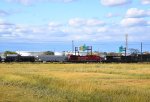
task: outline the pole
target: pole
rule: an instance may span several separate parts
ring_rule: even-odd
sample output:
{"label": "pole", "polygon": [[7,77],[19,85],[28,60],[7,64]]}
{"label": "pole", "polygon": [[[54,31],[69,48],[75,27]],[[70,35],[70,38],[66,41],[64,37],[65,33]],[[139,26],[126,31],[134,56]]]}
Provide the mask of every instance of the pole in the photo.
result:
{"label": "pole", "polygon": [[127,56],[127,49],[125,47],[125,56]]}
{"label": "pole", "polygon": [[91,47],[91,56],[92,54],[92,45]]}
{"label": "pole", "polygon": [[126,34],[126,50],[128,50],[128,34]]}
{"label": "pole", "polygon": [[141,41],[141,61],[142,63],[142,59],[143,51],[143,43]]}
{"label": "pole", "polygon": [[125,48],[125,62],[127,62],[127,56],[126,58],[127,54],[127,48]]}
{"label": "pole", "polygon": [[125,53],[125,59],[127,63],[127,56],[128,44],[128,34],[126,34],[125,37],[126,42]]}
{"label": "pole", "polygon": [[75,47],[75,56],[78,51],[78,47]]}
{"label": "pole", "polygon": [[72,52],[74,52],[74,41],[72,39]]}

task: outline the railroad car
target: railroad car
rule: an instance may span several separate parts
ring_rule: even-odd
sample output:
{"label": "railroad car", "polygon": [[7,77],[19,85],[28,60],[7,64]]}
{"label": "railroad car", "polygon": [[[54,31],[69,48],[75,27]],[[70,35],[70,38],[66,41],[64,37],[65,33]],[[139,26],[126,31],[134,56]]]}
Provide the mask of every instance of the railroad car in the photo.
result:
{"label": "railroad car", "polygon": [[71,62],[101,62],[102,60],[103,59],[99,56],[93,55],[79,56],[81,55],[71,55],[69,56],[68,57],[68,61]]}
{"label": "railroad car", "polygon": [[0,62],[2,62],[2,57],[0,55]]}
{"label": "railroad car", "polygon": [[121,62],[132,63],[139,62],[139,61],[138,58],[139,60],[138,56],[121,56]]}
{"label": "railroad car", "polygon": [[138,55],[138,57],[139,61],[144,62],[150,62],[150,54],[144,54],[142,55]]}
{"label": "railroad car", "polygon": [[35,57],[33,56],[19,56],[18,59],[19,57],[18,61],[21,62],[35,62]]}
{"label": "railroad car", "polygon": [[35,57],[33,56],[27,56],[13,55],[8,55],[10,56],[6,56],[4,60],[6,62],[34,62],[35,61]]}
{"label": "railroad car", "polygon": [[125,63],[131,63],[144,62],[150,62],[150,54],[146,54],[148,55],[136,55],[122,56],[106,56],[106,59],[102,61],[104,62],[111,63],[112,62]]}
{"label": "railroad car", "polygon": [[6,56],[4,60],[6,62],[18,62],[19,60],[19,56],[14,55],[12,56]]}
{"label": "railroad car", "polygon": [[106,56],[106,59],[102,61],[105,62],[109,63],[112,62],[121,62],[121,56]]}
{"label": "railroad car", "polygon": [[62,56],[48,55],[41,55],[36,57],[37,61],[42,62],[66,62],[67,61],[67,57],[66,56]]}

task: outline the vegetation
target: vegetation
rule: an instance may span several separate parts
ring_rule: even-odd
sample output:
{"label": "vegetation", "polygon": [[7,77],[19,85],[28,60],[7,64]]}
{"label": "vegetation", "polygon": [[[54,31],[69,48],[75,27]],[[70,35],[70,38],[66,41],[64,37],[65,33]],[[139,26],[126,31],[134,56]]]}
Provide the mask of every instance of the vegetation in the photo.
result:
{"label": "vegetation", "polygon": [[20,63],[11,63],[9,64],[0,64],[0,101],[3,102],[149,102],[150,98],[150,64],[42,64]]}
{"label": "vegetation", "polygon": [[12,55],[10,54],[18,54],[16,52],[10,51],[5,51],[4,54],[4,56],[7,56],[8,54]]}
{"label": "vegetation", "polygon": [[50,51],[46,51],[45,53],[44,51],[44,55],[54,55],[54,52]]}

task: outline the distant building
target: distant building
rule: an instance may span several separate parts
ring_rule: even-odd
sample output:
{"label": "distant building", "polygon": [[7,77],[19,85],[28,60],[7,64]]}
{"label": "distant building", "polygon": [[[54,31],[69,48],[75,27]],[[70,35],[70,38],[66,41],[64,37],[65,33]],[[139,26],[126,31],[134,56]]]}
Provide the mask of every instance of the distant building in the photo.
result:
{"label": "distant building", "polygon": [[0,56],[3,56],[3,52],[0,52]]}
{"label": "distant building", "polygon": [[43,52],[36,52],[24,51],[17,51],[15,52],[22,56],[36,56],[43,55],[45,53]]}
{"label": "distant building", "polygon": [[0,52],[0,55],[3,59],[4,57],[4,52]]}
{"label": "distant building", "polygon": [[[37,56],[44,55],[45,51],[41,52],[37,52],[23,51],[17,51],[15,52],[22,56]],[[64,54],[64,52],[54,52],[54,55],[59,56],[63,56]]]}

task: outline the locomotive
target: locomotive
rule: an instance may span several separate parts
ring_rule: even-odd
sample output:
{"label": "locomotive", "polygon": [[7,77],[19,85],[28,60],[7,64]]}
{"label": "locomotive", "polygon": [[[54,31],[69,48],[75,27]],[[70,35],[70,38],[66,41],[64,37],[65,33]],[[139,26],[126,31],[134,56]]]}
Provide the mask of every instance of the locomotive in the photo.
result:
{"label": "locomotive", "polygon": [[101,57],[96,55],[92,55],[80,56],[81,55],[75,56],[77,55],[72,55],[68,57],[68,61],[71,62],[101,62],[102,60],[102,58]]}

